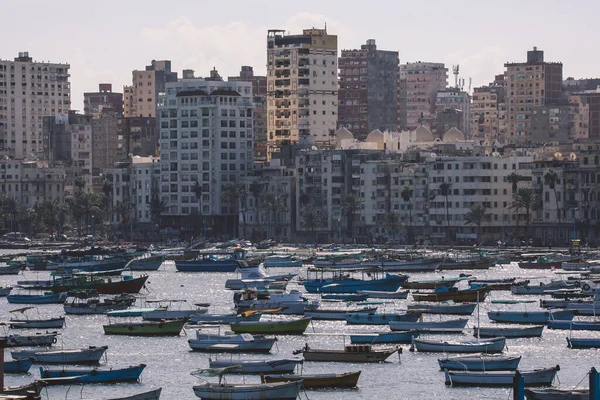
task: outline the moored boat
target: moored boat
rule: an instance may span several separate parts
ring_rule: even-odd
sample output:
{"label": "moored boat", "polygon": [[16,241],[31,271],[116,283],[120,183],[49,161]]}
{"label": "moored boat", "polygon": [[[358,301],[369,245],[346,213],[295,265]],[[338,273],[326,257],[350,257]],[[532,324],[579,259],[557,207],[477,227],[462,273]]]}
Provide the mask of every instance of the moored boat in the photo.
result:
{"label": "moored boat", "polygon": [[503,337],[498,337],[481,340],[471,341],[455,341],[429,340],[417,338],[412,340],[411,351],[415,349],[421,352],[436,352],[459,353],[498,353],[503,351],[507,339]]}
{"label": "moored boat", "polygon": [[82,315],[89,314],[104,314],[110,311],[127,309],[130,306],[136,301],[135,297],[128,295],[119,295],[112,298],[107,298],[101,299],[95,290],[74,290],[67,292],[67,298],[63,306],[65,313],[70,314]]}
{"label": "moored boat", "polygon": [[301,358],[279,358],[263,360],[257,359],[258,360],[222,359],[213,360],[209,358],[209,368],[217,368],[238,367],[226,371],[227,373],[240,374],[258,374],[262,373],[266,374],[273,373],[292,373],[296,367],[305,361]]}
{"label": "moored boat", "polygon": [[504,322],[522,324],[547,324],[549,320],[572,320],[574,317],[574,311],[568,310],[560,310],[521,312],[513,311],[492,311],[488,312],[489,319],[498,322]]}
{"label": "moored boat", "polygon": [[89,348],[77,349],[45,350],[27,350],[11,351],[11,355],[13,359],[24,359],[31,358],[36,362],[44,364],[97,364],[105,353],[108,347],[108,346],[99,347],[91,346]]}
{"label": "moored boat", "polygon": [[193,386],[193,390],[196,396],[204,400],[225,400],[269,399],[290,400],[296,400],[302,387],[302,381],[282,382],[251,384],[238,384],[222,383],[220,379],[219,383],[213,383],[207,382],[203,384]]}
{"label": "moored boat", "polygon": [[213,352],[248,353],[269,353],[278,338],[268,338],[260,335],[255,336],[246,333],[237,335],[233,334],[207,334],[197,330],[195,339],[189,339],[188,343],[192,350],[196,351]]}
{"label": "moored boat", "polygon": [[416,311],[411,311],[407,313],[385,313],[367,312],[347,313],[345,317],[346,323],[355,325],[359,324],[366,325],[386,325],[393,321],[404,321],[415,322],[420,318],[422,314]]}
{"label": "moored boat", "polygon": [[100,368],[86,369],[52,369],[40,367],[40,377],[46,384],[53,385],[59,385],[63,384],[70,385],[77,383],[86,384],[99,383],[133,382],[138,381],[146,365],[142,364],[123,368],[112,368],[108,370]]}
{"label": "moored boat", "polygon": [[304,333],[311,321],[311,318],[302,317],[304,318],[288,320],[264,321],[240,321],[231,324],[231,330],[235,333],[267,334],[300,334]]}
{"label": "moored boat", "polygon": [[458,260],[446,259],[439,265],[438,270],[474,270],[489,269],[493,263],[492,259],[482,258],[481,259],[469,260]]}
{"label": "moored boat", "polygon": [[103,399],[104,400],[159,400],[162,390],[162,388],[157,388],[157,389],[128,396],[121,396],[117,398]]}
{"label": "moored boat", "polygon": [[524,327],[474,327],[474,336],[477,337],[484,338],[497,337],[502,336],[508,338],[520,338],[537,337],[541,337],[544,329],[544,325],[538,325],[540,326]]}
{"label": "moored boat", "polygon": [[353,388],[357,386],[361,371],[355,372],[320,374],[284,375],[280,374],[276,375],[261,375],[261,380],[263,383],[288,382],[302,381],[302,388],[307,390],[320,389],[332,389]]}
{"label": "moored boat", "polygon": [[367,363],[374,363],[383,362],[398,350],[396,347],[387,348],[379,348],[375,349],[370,345],[366,344],[358,345],[346,345],[343,350],[315,349],[311,348],[307,345],[303,348],[294,352],[294,354],[302,354],[305,361],[340,362]]}
{"label": "moored boat", "polygon": [[144,255],[134,258],[128,262],[125,266],[125,268],[130,270],[145,271],[154,271],[158,270],[165,260],[166,256],[161,254],[155,255],[148,253],[144,254]]}
{"label": "moored boat", "polygon": [[542,282],[538,285],[512,285],[510,289],[512,294],[525,295],[537,295],[544,294],[547,292],[560,289],[572,288],[577,287],[573,284],[570,284],[564,281],[561,280],[557,281],[553,281],[546,284]]}
{"label": "moored boat", "polygon": [[593,348],[600,348],[600,338],[581,338],[567,337],[567,346],[570,348],[580,349]]}
{"label": "moored boat", "polygon": [[[387,273],[380,277],[381,270],[371,268],[354,271],[361,273],[361,279],[348,276],[348,269],[309,269],[309,279],[302,282],[307,292],[312,293],[356,293],[360,290],[385,291],[397,291],[400,286],[408,277],[404,275],[395,275]],[[327,271],[333,274],[332,278],[324,278],[323,276]],[[310,274],[316,274],[316,279],[310,279]]]}
{"label": "moored boat", "polygon": [[402,291],[389,292],[381,291],[364,290],[357,291],[357,295],[365,295],[369,298],[386,299],[407,299],[409,292],[408,290]]}
{"label": "moored boat", "polygon": [[21,359],[10,361],[4,361],[4,373],[27,373],[34,361],[33,359]]}
{"label": "moored boat", "polygon": [[199,254],[196,259],[188,260],[175,260],[175,266],[177,271],[184,272],[235,272],[239,265],[238,261],[244,258],[246,253],[245,250],[238,249],[234,251],[228,251],[214,252]]}
{"label": "moored boat", "polygon": [[63,278],[56,278],[51,289],[54,293],[58,293],[67,292],[74,289],[91,289],[96,290],[98,294],[115,294],[128,293],[132,294],[139,293],[144,286],[149,276],[145,274],[135,277],[131,275],[108,276],[99,276],[93,273],[78,273],[71,277]]}
{"label": "moored boat", "polygon": [[438,302],[451,300],[457,302],[483,302],[489,292],[488,288],[484,287],[476,289],[469,289],[459,290],[455,287],[449,288],[443,287],[433,292],[428,293],[422,292],[415,292],[411,293],[413,298],[415,301]]}
{"label": "moored boat", "polygon": [[393,331],[417,330],[421,332],[451,333],[457,333],[462,332],[468,322],[468,318],[462,318],[460,319],[455,319],[440,321],[418,321],[414,322],[404,321],[393,321],[389,323],[390,329]]}
{"label": "moored boat", "polygon": [[548,320],[548,329],[574,330],[600,331],[600,322],[596,321],[570,320]]}
{"label": "moored boat", "polygon": [[444,287],[453,287],[459,282],[467,278],[459,277],[457,278],[446,278],[430,280],[414,281],[405,281],[402,285],[403,288],[412,289],[436,289]]}
{"label": "moored boat", "polygon": [[350,340],[352,344],[395,344],[402,343],[406,344],[412,342],[412,338],[418,338],[420,334],[418,330],[410,330],[408,331],[380,332],[378,333],[362,333],[350,334]]}
{"label": "moored boat", "polygon": [[6,347],[24,347],[28,346],[30,347],[51,346],[57,342],[58,332],[47,332],[45,333],[38,333],[34,335],[9,334],[6,338]]}
{"label": "moored boat", "polygon": [[313,319],[314,320],[345,320],[348,313],[369,312],[375,312],[377,309],[377,307],[364,307],[357,309],[321,309],[309,311],[305,311],[304,315]]}
{"label": "moored boat", "polygon": [[417,311],[422,313],[435,314],[460,315],[471,315],[474,311],[477,304],[475,303],[462,303],[446,302],[442,302],[437,304],[409,304],[406,308],[410,311]]}
{"label": "moored boat", "polygon": [[471,355],[467,356],[461,356],[449,357],[437,360],[441,370],[448,369],[448,370],[471,371],[513,371],[517,369],[522,357],[503,356],[495,355]]}
{"label": "moored boat", "polygon": [[143,336],[178,336],[185,325],[185,320],[181,319],[177,320],[157,321],[129,322],[121,323],[111,323],[103,326],[104,333],[112,335]]}
{"label": "moored boat", "polygon": [[588,389],[559,389],[549,388],[547,389],[525,389],[525,395],[527,400],[589,400],[590,396],[590,393]]}
{"label": "moored boat", "polygon": [[[487,372],[463,371],[454,371],[444,370],[446,376],[445,385],[460,386],[489,386],[512,387],[516,371],[491,371]],[[519,371],[524,380],[525,386],[551,386],[556,374],[561,369],[558,365],[555,367],[540,369]]]}
{"label": "moored boat", "polygon": [[9,294],[7,297],[8,302],[14,304],[50,304],[63,303],[67,297],[66,293],[55,293],[48,292],[41,294]]}

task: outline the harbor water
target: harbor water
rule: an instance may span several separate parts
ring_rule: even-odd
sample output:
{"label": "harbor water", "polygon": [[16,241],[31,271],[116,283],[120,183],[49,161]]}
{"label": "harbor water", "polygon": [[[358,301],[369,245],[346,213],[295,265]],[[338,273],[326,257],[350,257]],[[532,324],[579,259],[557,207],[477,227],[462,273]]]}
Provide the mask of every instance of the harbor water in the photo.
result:
{"label": "harbor water", "polygon": [[[293,351],[302,348],[307,342],[312,348],[341,349],[348,340],[339,335],[320,335],[326,333],[340,333],[388,330],[387,326],[349,326],[341,321],[314,321],[307,330],[308,335],[280,336],[271,355],[213,355],[191,351],[187,341],[195,335],[194,330],[186,328],[180,337],[134,337],[105,335],[101,326],[109,321],[105,315],[74,316],[68,315],[55,348],[79,348],[108,345],[104,366],[115,368],[143,363],[147,365],[140,383],[52,387],[43,390],[43,399],[99,399],[132,394],[163,387],[161,400],[195,399],[192,385],[202,382],[189,373],[208,366],[209,357],[253,359],[291,357]],[[402,345],[403,351],[400,356],[394,355],[383,364],[358,364],[305,362],[303,368],[304,373],[338,373],[361,370],[359,388],[354,390],[308,391],[300,396],[313,400],[328,399],[507,399],[512,398],[511,389],[469,388],[445,387],[443,372],[438,369],[437,358],[443,358],[445,354],[409,352],[408,345]],[[574,350],[567,348],[566,339],[570,331],[545,329],[542,338],[508,339],[505,355],[523,355],[519,369],[541,368],[560,365],[557,386],[566,388],[587,387],[587,373],[592,366],[600,369],[600,350]],[[149,299],[186,299],[185,306],[192,307],[194,303],[212,303],[208,313],[225,313],[233,311],[233,292],[224,289],[225,280],[236,277],[236,273],[177,273],[173,262],[166,262],[160,270],[151,272],[146,287],[140,294]],[[459,273],[468,273],[480,279],[490,279],[514,277],[530,279],[534,285],[541,280],[560,279],[558,275],[546,270],[523,270],[514,263],[480,271],[443,271],[411,274],[411,280],[457,277]],[[487,312],[506,309],[531,311],[539,309],[539,303],[512,305],[494,305],[489,302],[494,299],[524,299],[539,300],[540,296],[513,296],[507,291],[493,291],[479,308],[480,326],[502,325],[488,321]],[[452,340],[473,340],[473,327],[477,326],[478,312],[477,308],[462,335],[428,335],[422,337]],[[16,276],[0,276],[0,286],[13,285],[21,279],[42,279],[48,276],[47,272],[26,271]],[[34,364],[28,375],[6,375],[5,385],[25,384],[39,377],[39,364]],[[63,315],[62,305],[39,305],[30,316],[49,317]],[[408,300],[382,300],[387,304],[379,305],[379,311],[405,310],[407,304],[412,302],[410,294]],[[4,322],[11,317],[9,310],[20,307],[8,303],[6,298],[0,298],[1,314]],[[299,271],[301,276],[306,276],[306,267],[269,269],[269,273],[278,274]],[[260,377],[247,375],[226,377],[228,382],[258,382]],[[425,320],[446,319],[450,317],[425,315]],[[287,288],[303,290],[302,286],[292,281]],[[580,336],[599,336],[597,332],[581,332]],[[322,302],[321,308],[334,307],[333,303]],[[4,359],[11,360],[10,352],[7,348]],[[464,287],[467,282],[461,282],[459,286]],[[135,306],[142,305],[140,298]],[[30,334],[35,330],[22,331]],[[213,381],[218,378],[206,378]]]}

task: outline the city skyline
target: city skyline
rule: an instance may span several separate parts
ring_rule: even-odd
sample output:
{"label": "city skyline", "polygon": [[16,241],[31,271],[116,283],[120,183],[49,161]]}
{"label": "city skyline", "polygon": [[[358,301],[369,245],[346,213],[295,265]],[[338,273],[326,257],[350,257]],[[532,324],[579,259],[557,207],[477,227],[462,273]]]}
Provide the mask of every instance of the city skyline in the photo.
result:
{"label": "city skyline", "polygon": [[[154,1],[118,3],[114,1],[92,4],[67,1],[63,9],[37,1],[25,1],[5,6],[5,24],[0,28],[5,37],[15,38],[2,46],[2,59],[13,59],[20,51],[27,51],[37,61],[65,62],[71,65],[72,108],[83,111],[83,93],[96,90],[98,83],[112,83],[115,91],[122,92],[123,85],[131,84],[131,70],[144,68],[153,59],[170,59],[174,70],[194,69],[197,76],[207,76],[210,69],[216,67],[223,76],[236,76],[241,65],[253,65],[256,75],[265,74],[266,55],[265,46],[268,29],[284,29],[293,34],[311,26],[322,28],[327,25],[328,32],[339,37],[338,50],[359,48],[367,39],[377,39],[378,49],[399,51],[400,63],[420,61],[443,62],[449,68],[458,63],[467,86],[472,77],[472,88],[486,84],[503,71],[505,62],[519,62],[524,60],[526,51],[535,46],[545,51],[547,61],[559,61],[564,63],[564,77],[589,78],[596,75],[593,66],[598,56],[591,53],[589,38],[595,37],[598,29],[591,19],[600,5],[585,1],[587,11],[583,14],[567,10],[556,11],[561,4],[557,1],[520,3],[511,0],[491,12],[488,5],[458,1],[450,5],[440,2],[430,3],[426,14],[414,4],[390,5],[381,2],[370,10],[359,10],[348,3],[342,8],[330,3],[305,2],[305,11],[291,12],[283,7],[263,1],[244,3],[228,8],[226,17],[218,4],[177,3],[177,7],[167,8]],[[453,85],[454,81],[451,76],[448,84]],[[26,14],[28,23],[22,23]]]}

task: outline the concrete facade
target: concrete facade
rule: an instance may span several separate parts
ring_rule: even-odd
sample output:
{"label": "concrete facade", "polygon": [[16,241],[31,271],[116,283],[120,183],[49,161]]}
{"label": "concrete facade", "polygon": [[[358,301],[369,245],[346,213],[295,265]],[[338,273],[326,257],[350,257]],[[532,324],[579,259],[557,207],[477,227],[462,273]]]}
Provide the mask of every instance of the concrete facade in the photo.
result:
{"label": "concrete facade", "polygon": [[125,117],[156,117],[156,103],[159,93],[164,92],[166,83],[177,81],[177,73],[171,71],[171,61],[167,60],[152,60],[151,65],[147,66],[144,71],[136,70],[132,71],[132,86],[124,86],[124,113]]}
{"label": "concrete facade", "polygon": [[64,201],[65,195],[66,172],[64,167],[49,167],[46,162],[32,161],[8,160],[0,160],[0,189],[3,194],[18,200],[26,207],[31,207],[38,202],[58,200],[56,201]]}
{"label": "concrete facade", "polygon": [[100,83],[99,88],[97,92],[88,92],[84,93],[84,115],[96,115],[105,112],[115,112],[121,115],[123,114],[123,94],[121,93],[112,92],[112,84],[106,83]]}

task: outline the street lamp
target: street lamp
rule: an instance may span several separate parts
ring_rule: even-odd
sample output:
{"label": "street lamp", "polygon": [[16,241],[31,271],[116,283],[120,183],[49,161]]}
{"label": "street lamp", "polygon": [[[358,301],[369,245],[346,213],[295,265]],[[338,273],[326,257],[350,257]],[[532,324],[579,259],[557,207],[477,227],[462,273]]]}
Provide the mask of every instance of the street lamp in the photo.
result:
{"label": "street lamp", "polygon": [[340,245],[342,242],[342,236],[341,221],[341,217],[340,215],[337,219],[338,223],[339,237]]}

